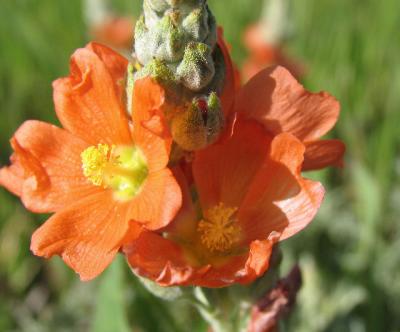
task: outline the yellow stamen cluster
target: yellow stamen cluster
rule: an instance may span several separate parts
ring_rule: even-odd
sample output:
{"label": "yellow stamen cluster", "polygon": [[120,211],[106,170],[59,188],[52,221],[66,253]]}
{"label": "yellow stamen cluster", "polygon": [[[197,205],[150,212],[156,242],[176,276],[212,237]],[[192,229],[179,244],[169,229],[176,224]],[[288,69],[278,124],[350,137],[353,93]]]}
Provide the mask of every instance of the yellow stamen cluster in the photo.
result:
{"label": "yellow stamen cluster", "polygon": [[82,167],[83,173],[94,186],[102,186],[113,190],[114,196],[117,200],[130,200],[139,193],[148,174],[147,162],[145,157],[141,150],[136,146],[111,146],[103,144],[99,144],[96,146],[92,146],[86,149],[81,153]]}
{"label": "yellow stamen cluster", "polygon": [[232,247],[239,239],[241,229],[236,220],[235,215],[237,208],[226,207],[223,203],[219,203],[218,205],[208,210],[204,214],[204,218],[198,223],[198,230],[202,244],[211,251],[224,252],[232,248]]}
{"label": "yellow stamen cluster", "polygon": [[107,167],[112,166],[117,166],[119,162],[118,161],[118,156],[114,156],[115,146],[111,146],[104,144],[99,144],[96,146],[92,146],[84,150],[81,155],[83,172],[86,177],[96,186],[104,186],[104,177]]}

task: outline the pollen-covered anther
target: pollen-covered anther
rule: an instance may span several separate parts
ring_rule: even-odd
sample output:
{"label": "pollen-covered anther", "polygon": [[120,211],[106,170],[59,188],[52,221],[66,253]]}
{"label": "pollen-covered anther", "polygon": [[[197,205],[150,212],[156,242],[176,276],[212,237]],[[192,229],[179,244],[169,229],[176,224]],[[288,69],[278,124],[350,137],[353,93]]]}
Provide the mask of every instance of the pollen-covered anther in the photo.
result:
{"label": "pollen-covered anther", "polygon": [[114,156],[115,145],[111,146],[104,144],[99,144],[96,146],[92,146],[86,149],[81,153],[82,165],[83,173],[94,185],[99,186],[104,186],[104,176],[107,170],[110,166],[114,167],[118,165],[118,156]]}
{"label": "pollen-covered anther", "polygon": [[84,150],[81,155],[83,175],[95,186],[102,186],[113,190],[115,198],[119,200],[128,200],[134,197],[140,190],[148,174],[148,171],[146,159],[141,150],[135,146],[111,146],[104,144],[99,144],[96,146],[92,146]]}
{"label": "pollen-covered anther", "polygon": [[211,208],[205,212],[204,217],[199,223],[197,228],[200,235],[200,239],[202,243],[207,249],[211,251],[224,252],[231,249],[240,238],[241,229],[237,222],[235,215],[237,211],[237,208],[226,207],[223,203],[219,203],[218,205]]}

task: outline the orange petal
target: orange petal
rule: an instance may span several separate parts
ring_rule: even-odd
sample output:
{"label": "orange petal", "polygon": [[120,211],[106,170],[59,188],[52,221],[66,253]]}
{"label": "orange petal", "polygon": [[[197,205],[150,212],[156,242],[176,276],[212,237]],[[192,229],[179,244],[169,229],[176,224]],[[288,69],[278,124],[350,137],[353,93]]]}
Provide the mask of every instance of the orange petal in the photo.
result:
{"label": "orange petal", "polygon": [[274,234],[269,239],[261,241],[254,241],[250,244],[248,252],[243,255],[229,258],[224,265],[212,267],[203,275],[194,280],[189,284],[204,287],[210,287],[214,288],[219,287],[224,287],[239,283],[243,285],[249,284],[259,277],[263,275],[269,266],[269,262],[271,257],[273,244],[277,241],[279,236]]}
{"label": "orange petal", "polygon": [[20,197],[24,205],[29,209],[35,212],[52,212],[46,210],[46,197],[48,193],[48,189],[50,185],[50,181],[48,175],[43,167],[37,159],[28,151],[24,150],[14,136],[10,141],[14,152],[15,160],[17,163],[14,175],[19,177],[18,183],[21,184],[20,191]]}
{"label": "orange petal", "polygon": [[[134,139],[134,143],[139,147],[144,154],[146,158],[148,168],[151,172],[155,172],[164,169],[167,165],[169,160],[169,156],[171,143],[170,139],[165,140],[146,129],[142,128],[140,133],[140,137]],[[136,131],[136,127],[134,130]]]}
{"label": "orange petal", "polygon": [[133,114],[132,114],[134,126],[133,133],[135,144],[139,145],[145,153],[150,169],[156,171],[165,167],[169,160],[170,149],[172,141],[164,118],[161,109],[165,99],[165,93],[162,87],[152,79],[148,77],[135,82],[132,101],[133,107]]}
{"label": "orange petal", "polygon": [[18,155],[15,153],[10,157],[11,165],[8,167],[4,167],[0,169],[0,186],[2,186],[15,195],[20,197],[22,195],[22,191],[24,179],[24,170],[19,161]]}
{"label": "orange petal", "polygon": [[57,211],[87,196],[98,192],[103,189],[94,186],[87,181],[82,172],[80,154],[87,147],[87,143],[70,134],[66,131],[55,126],[39,121],[26,121],[15,133],[12,144],[20,166],[23,170],[23,176],[19,171],[22,183],[20,194],[22,201],[27,208],[35,212],[45,213]]}
{"label": "orange petal", "polygon": [[221,99],[222,109],[226,117],[228,116],[231,111],[234,99],[235,93],[235,88],[237,84],[237,78],[232,60],[230,56],[228,48],[223,37],[223,30],[220,26],[218,29],[218,45],[223,54],[226,68],[225,75],[225,81],[223,90],[221,94]]}
{"label": "orange petal", "polygon": [[271,257],[273,246],[279,240],[279,234],[275,233],[270,235],[267,240],[258,241],[258,240],[251,242],[250,247],[249,256],[246,262],[246,267],[245,267],[247,271],[246,276],[242,279],[244,283],[248,283],[253,281],[265,273],[269,266],[269,262]]}
{"label": "orange petal", "polygon": [[222,202],[228,206],[235,207],[239,206],[247,191],[249,185],[252,181],[255,174],[261,166],[268,153],[270,144],[270,138],[262,127],[254,121],[248,121],[238,120],[232,137],[220,144],[209,147],[207,149],[196,152],[193,167],[194,178],[198,189],[203,210],[209,208]]}
{"label": "orange petal", "polygon": [[303,179],[300,174],[300,169],[303,161],[304,145],[293,136],[289,134],[281,134],[272,141],[271,156],[267,159],[255,178],[238,213],[238,217],[248,242],[268,237],[273,232],[281,233],[281,240],[290,237],[308,225],[314,217],[318,210],[324,195],[324,189],[320,183]]}
{"label": "orange petal", "polygon": [[141,125],[155,135],[164,138],[169,138],[170,135],[165,118],[160,110],[156,110],[155,112],[154,110],[152,117],[148,120],[146,120],[142,121]]}
{"label": "orange petal", "polygon": [[182,205],[179,211],[173,220],[168,226],[165,230],[169,234],[171,234],[180,238],[188,239],[194,237],[197,231],[197,226],[198,222],[196,209],[194,205],[188,182],[181,168],[177,166],[172,169],[175,178],[179,185],[181,189],[182,195]]}
{"label": "orange petal", "polygon": [[305,170],[315,170],[324,168],[328,166],[332,166],[343,167],[343,157],[345,153],[346,148],[344,143],[339,140],[320,140],[318,141],[310,142],[306,142],[305,145],[306,147],[305,158],[302,169]]}
{"label": "orange petal", "polygon": [[127,70],[128,64],[128,60],[108,47],[104,45],[94,42],[90,42],[92,43],[87,44],[85,48],[95,53],[99,58],[103,62],[112,78],[113,79],[114,85],[117,89],[117,93],[119,100],[122,100],[125,93],[125,81]]}
{"label": "orange petal", "polygon": [[267,47],[265,53],[262,57],[258,57],[252,56],[245,61],[242,66],[242,75],[245,82],[249,81],[252,77],[256,75],[263,70],[271,66],[279,65],[287,69],[296,79],[300,79],[305,73],[305,67],[300,63],[294,60],[287,57],[280,49],[276,49],[274,53],[271,53]]}
{"label": "orange petal", "polygon": [[89,280],[94,278],[102,272],[110,263],[119,249],[128,230],[128,222],[126,216],[127,212],[127,208],[126,204],[122,205],[113,203],[112,195],[109,191],[105,191],[89,197],[55,214],[33,233],[31,244],[31,249],[35,255],[41,256],[49,258],[55,255],[60,255],[67,265],[68,265],[79,274],[82,280]]}
{"label": "orange petal", "polygon": [[194,270],[188,263],[183,252],[182,248],[173,242],[164,238],[160,235],[154,232],[144,231],[140,235],[136,240],[123,247],[123,251],[127,257],[129,264],[135,273],[143,277],[153,280],[163,286],[181,285],[187,283],[192,277]]}
{"label": "orange petal", "polygon": [[252,57],[251,57],[245,61],[242,66],[241,74],[244,82],[247,82],[258,73],[264,69],[272,65],[272,63],[270,62],[265,61],[261,61]]}
{"label": "orange petal", "polygon": [[[134,241],[135,241],[140,237],[142,233],[146,231],[139,223],[133,221],[129,221],[128,225],[128,229],[121,243],[121,247],[126,246],[124,245],[129,245]],[[122,249],[123,248],[119,249],[122,250]]]}
{"label": "orange petal", "polygon": [[234,132],[235,127],[236,125],[238,114],[234,112],[231,112],[225,120],[225,127],[219,138],[215,144],[221,144],[225,141],[231,138]]}
{"label": "orange petal", "polygon": [[[114,84],[115,72],[110,72],[108,67],[97,54],[88,49],[78,49],[71,58],[70,69],[71,73],[69,77],[56,80],[53,84],[54,92],[54,99],[57,115],[64,128],[83,139],[92,145],[100,143],[113,144],[131,144],[131,139],[127,116],[125,112],[122,100],[119,98],[118,87]],[[115,65],[108,65],[112,67]]]}
{"label": "orange petal", "polygon": [[307,92],[285,68],[279,66],[266,69],[262,71],[255,76],[239,91],[236,101],[236,109],[247,116],[255,119],[264,125],[267,130],[276,135],[282,132],[287,132],[297,136],[300,140],[309,141],[318,139],[329,131],[334,125],[338,118],[340,110],[340,106],[337,100],[326,92],[314,93]]}
{"label": "orange petal", "polygon": [[282,234],[280,241],[290,237],[296,234],[302,230],[313,220],[321,205],[325,194],[325,190],[321,183],[305,179],[299,181],[301,185],[301,192],[291,200],[287,201],[278,202],[277,206],[285,213],[286,217],[289,222]]}
{"label": "orange petal", "polygon": [[151,172],[143,185],[143,187],[140,192],[131,202],[129,218],[142,224],[148,229],[153,230],[162,228],[168,225],[176,215],[182,204],[182,197],[181,190],[171,171],[168,169],[163,169],[156,172]]}
{"label": "orange petal", "polygon": [[127,257],[130,265],[134,272],[142,276],[150,279],[163,286],[183,286],[220,287],[229,286],[236,283],[247,284],[253,281],[264,273],[268,267],[273,245],[277,241],[277,236],[271,238],[263,241],[255,241],[251,244],[248,252],[244,255],[227,258],[223,264],[218,266],[213,266],[209,264],[199,265],[193,264],[184,251],[182,247],[158,234],[151,232],[142,232],[140,237],[128,245],[124,246],[123,250]]}
{"label": "orange petal", "polygon": [[140,124],[144,121],[149,121],[156,110],[160,110],[163,105],[165,101],[165,92],[161,85],[160,85],[154,80],[150,77],[146,77],[136,81],[134,87],[133,91],[132,106],[132,115],[133,121],[135,125]]}

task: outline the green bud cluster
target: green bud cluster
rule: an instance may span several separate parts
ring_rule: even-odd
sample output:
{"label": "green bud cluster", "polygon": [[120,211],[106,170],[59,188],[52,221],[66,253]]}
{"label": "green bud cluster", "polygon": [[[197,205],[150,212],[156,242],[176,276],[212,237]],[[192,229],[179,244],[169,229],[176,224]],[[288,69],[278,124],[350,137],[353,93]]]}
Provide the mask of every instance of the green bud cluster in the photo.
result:
{"label": "green bud cluster", "polygon": [[217,39],[216,22],[214,17],[208,7],[205,0],[182,0],[178,1],[168,0],[144,0],[144,13],[137,23],[135,30],[135,54],[138,61],[144,67],[155,59],[163,62],[175,75],[175,79],[191,91],[200,91],[207,87],[212,82],[216,72],[214,60]]}
{"label": "green bud cluster", "polygon": [[[218,109],[209,109],[211,119],[218,119],[218,121],[200,121],[204,116],[204,111],[194,106],[197,100],[211,100],[215,105],[215,100],[221,94],[225,81],[225,64],[223,55],[217,44],[217,27],[215,19],[208,6],[206,0],[143,0],[143,14],[136,23],[135,32],[134,56],[139,65],[139,69],[132,73],[134,80],[150,75],[172,88],[179,97],[174,99],[181,104],[192,105],[187,107],[186,114],[180,116],[179,124],[173,123],[174,119],[171,119],[171,127],[180,127],[179,132],[186,137],[181,137],[172,130],[175,141],[185,149],[194,150],[211,143],[217,139],[222,128],[223,120],[221,107],[218,100]],[[182,134],[183,118],[190,122],[190,126],[193,131]],[[197,123],[200,128],[192,128]],[[202,134],[206,136],[199,139]]]}

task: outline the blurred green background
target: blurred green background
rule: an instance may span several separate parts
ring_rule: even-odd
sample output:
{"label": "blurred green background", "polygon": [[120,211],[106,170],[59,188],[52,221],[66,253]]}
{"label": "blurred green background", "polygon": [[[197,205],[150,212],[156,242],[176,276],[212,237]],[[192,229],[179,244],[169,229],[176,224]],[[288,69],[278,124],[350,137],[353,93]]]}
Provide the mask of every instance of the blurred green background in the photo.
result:
{"label": "blurred green background", "polygon": [[[283,271],[298,260],[304,274],[304,284],[298,300],[298,306],[289,323],[288,331],[312,332],[316,331],[361,332],[400,332],[400,72],[400,2],[396,0],[295,0],[291,20],[293,32],[286,45],[288,53],[306,62],[308,72],[303,82],[308,89],[329,91],[342,102],[341,118],[332,136],[345,140],[348,147],[345,170],[329,170],[308,175],[323,180],[328,192],[319,216],[306,231],[283,243],[284,258]],[[207,331],[205,323],[187,306],[159,301],[141,287],[120,257],[98,280],[84,284],[57,258],[47,261],[32,256],[29,250],[30,234],[46,217],[32,215],[9,193],[0,188],[0,331],[92,331],[97,332],[124,331]],[[75,49],[84,45],[89,39],[80,0],[0,0],[0,164],[6,165],[11,151],[7,140],[25,119],[38,119],[57,123],[53,109],[51,83],[56,78],[68,75],[68,58]],[[219,22],[223,26],[238,65],[247,57],[240,38],[246,26],[257,19],[261,8],[261,0],[208,0]],[[141,4],[140,0],[113,1],[116,11],[137,15]]]}

